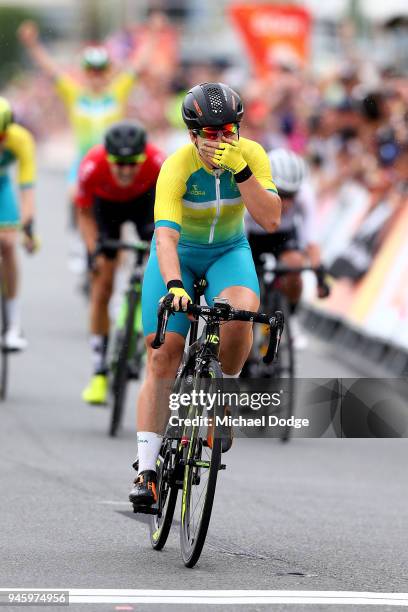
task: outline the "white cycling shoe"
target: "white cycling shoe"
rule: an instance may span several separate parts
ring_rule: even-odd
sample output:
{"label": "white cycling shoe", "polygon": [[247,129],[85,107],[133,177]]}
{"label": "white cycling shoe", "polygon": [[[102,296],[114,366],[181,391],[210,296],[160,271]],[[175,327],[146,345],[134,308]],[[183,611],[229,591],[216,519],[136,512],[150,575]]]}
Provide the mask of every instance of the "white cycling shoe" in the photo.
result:
{"label": "white cycling shoe", "polygon": [[3,348],[9,351],[22,351],[26,349],[28,345],[28,341],[24,337],[19,327],[11,327],[5,332],[3,342]]}

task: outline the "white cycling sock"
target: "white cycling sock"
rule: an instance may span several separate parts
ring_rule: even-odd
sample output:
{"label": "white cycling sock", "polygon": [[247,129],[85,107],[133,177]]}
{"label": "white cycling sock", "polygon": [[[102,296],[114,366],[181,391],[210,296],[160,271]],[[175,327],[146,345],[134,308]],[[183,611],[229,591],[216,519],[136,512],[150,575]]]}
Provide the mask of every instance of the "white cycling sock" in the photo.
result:
{"label": "white cycling sock", "polygon": [[102,374],[106,373],[107,369],[106,356],[107,358],[108,336],[93,334],[90,338],[90,344],[92,351],[92,359],[94,374]]}
{"label": "white cycling sock", "polygon": [[156,471],[156,463],[162,443],[163,436],[153,432],[146,432],[142,431],[137,433],[138,449],[138,458],[139,464],[138,471],[139,473],[146,470],[151,470]]}
{"label": "white cycling sock", "polygon": [[227,379],[229,378],[231,379],[235,378],[239,378],[241,371],[241,370],[237,373],[232,375],[228,374],[227,374],[223,372],[223,377]]}
{"label": "white cycling sock", "polygon": [[20,322],[20,303],[18,297],[14,297],[6,300],[6,306],[7,326],[9,329],[14,327],[18,327]]}

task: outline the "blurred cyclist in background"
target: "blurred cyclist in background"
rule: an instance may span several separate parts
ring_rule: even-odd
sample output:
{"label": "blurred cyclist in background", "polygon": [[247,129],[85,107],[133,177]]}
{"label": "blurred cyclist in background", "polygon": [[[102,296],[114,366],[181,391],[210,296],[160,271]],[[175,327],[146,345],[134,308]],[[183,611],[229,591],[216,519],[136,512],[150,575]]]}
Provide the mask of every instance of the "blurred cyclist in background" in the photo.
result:
{"label": "blurred cyclist in background", "polygon": [[[24,128],[13,121],[13,112],[6,98],[0,97],[0,246],[2,265],[2,280],[4,284],[6,299],[6,315],[7,327],[4,338],[4,346],[9,350],[17,351],[24,350],[27,346],[27,342],[22,334],[20,324],[20,309],[18,295],[18,265],[16,249],[19,228],[24,232],[24,244],[27,251],[32,253],[35,249],[36,243],[33,233],[34,211],[35,151],[34,141],[30,133]],[[18,165],[17,180],[19,185],[21,213],[9,173],[9,169],[16,161]]]}
{"label": "blurred cyclist in background", "polygon": [[[78,190],[76,199],[79,227],[89,255],[93,253],[98,242],[109,239],[120,240],[121,225],[127,221],[133,222],[141,240],[151,240],[154,228],[154,220],[153,215],[156,183],[165,155],[155,146],[147,142],[146,132],[142,126],[132,121],[121,121],[113,125],[106,133],[104,145],[97,145],[90,149],[80,165]],[[90,339],[94,367],[92,379],[82,394],[83,401],[93,404],[102,404],[106,402],[107,386],[107,366],[106,359],[110,324],[108,308],[112,292],[114,275],[117,264],[117,250],[107,249],[96,259],[91,286]]]}
{"label": "blurred cyclist in background", "polygon": [[82,54],[82,71],[78,81],[73,78],[62,70],[39,40],[38,26],[33,21],[25,21],[18,30],[19,38],[27,49],[33,61],[54,81],[57,92],[66,106],[74,133],[77,151],[76,159],[71,168],[69,175],[70,197],[73,202],[75,194],[75,189],[80,161],[91,147],[102,142],[105,130],[114,122],[125,116],[126,104],[139,72],[145,64],[149,56],[149,50],[147,46],[143,55],[139,56],[136,62],[115,76],[112,64],[107,50],[102,46],[93,46],[85,48]]}
{"label": "blurred cyclist in background", "polygon": [[[246,218],[246,229],[254,260],[257,267],[262,265],[261,254],[266,253],[271,253],[281,262],[288,266],[299,267],[309,264],[316,268],[320,263],[320,250],[315,238],[316,218],[316,200],[313,188],[306,177],[306,165],[302,158],[293,152],[285,149],[280,148],[270,151],[269,157],[273,177],[282,201],[282,212],[281,223],[278,231],[272,234],[266,233],[264,229],[253,220],[248,212]],[[287,298],[292,316],[293,335],[295,348],[300,350],[306,348],[307,339],[301,332],[298,321],[295,315],[302,291],[302,280],[300,274],[289,274],[282,277],[281,282],[283,292]]]}

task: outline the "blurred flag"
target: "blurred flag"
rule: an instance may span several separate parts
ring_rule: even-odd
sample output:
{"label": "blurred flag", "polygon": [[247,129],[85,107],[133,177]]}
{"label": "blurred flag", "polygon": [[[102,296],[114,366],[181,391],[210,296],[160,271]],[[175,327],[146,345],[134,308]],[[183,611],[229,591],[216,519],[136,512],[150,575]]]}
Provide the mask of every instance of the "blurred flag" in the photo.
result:
{"label": "blurred flag", "polygon": [[267,4],[262,5],[246,4],[232,4],[229,10],[231,19],[243,39],[255,68],[260,75],[269,72],[275,65],[296,66],[303,66],[308,63],[311,23],[311,16],[308,10],[299,6]]}

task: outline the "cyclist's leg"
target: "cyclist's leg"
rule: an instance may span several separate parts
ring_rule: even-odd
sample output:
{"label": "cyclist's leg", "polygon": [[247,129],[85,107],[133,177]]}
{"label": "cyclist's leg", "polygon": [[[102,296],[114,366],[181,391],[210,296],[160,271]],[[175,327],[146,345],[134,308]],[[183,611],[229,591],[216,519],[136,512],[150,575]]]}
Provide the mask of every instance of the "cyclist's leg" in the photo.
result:
{"label": "cyclist's leg", "polygon": [[[281,284],[282,292],[286,297],[292,313],[295,311],[301,296],[303,286],[301,274],[297,273],[288,273],[281,278]],[[280,254],[279,261],[290,267],[301,267],[305,265],[305,257],[301,250],[285,250]]]}
{"label": "cyclist's leg", "polygon": [[[168,292],[160,272],[155,246],[153,242],[148,263],[145,272],[142,290],[142,307],[143,323],[147,352],[147,361],[145,379],[140,390],[137,405],[137,419],[139,475],[130,494],[130,500],[135,504],[141,504],[150,503],[154,500],[147,490],[149,479],[154,478],[157,456],[160,449],[163,434],[169,418],[169,395],[183,352],[186,337],[189,327],[189,322],[185,314],[179,312],[170,318],[165,343],[158,349],[153,350],[150,345],[154,337],[157,325],[157,308],[159,300]],[[184,264],[181,256],[180,261],[183,282],[188,292],[192,292],[194,279],[192,273]]]}
{"label": "cyclist's leg", "polygon": [[[137,431],[153,431],[159,434],[163,434],[168,418],[168,403],[166,399],[165,405],[160,400],[160,396],[174,380],[177,369],[181,359],[187,334],[189,329],[189,321],[185,313],[177,313],[170,317],[167,329],[166,342],[158,349],[151,349],[151,343],[155,335],[157,324],[157,309],[160,298],[167,294],[167,289],[160,272],[155,246],[153,242],[152,248],[145,272],[142,290],[142,316],[147,352],[147,358],[146,377],[139,394],[137,416]],[[180,258],[180,262],[183,282],[187,292],[192,293],[194,280],[193,275]]]}
{"label": "cyclist's leg", "polygon": [[[223,254],[209,267],[206,274],[208,283],[206,294],[207,303],[211,304],[214,296],[226,297],[234,308],[256,311],[259,306],[259,285],[251,252],[247,241],[244,237],[240,242]],[[242,368],[252,346],[252,325],[246,322],[232,321],[221,326],[221,348],[220,355],[223,372],[230,376],[237,376]]]}
{"label": "cyclist's leg", "polygon": [[[155,188],[152,188],[134,201],[130,203],[127,215],[128,220],[133,222],[139,237],[142,241],[150,242],[152,238],[154,230],[154,214]],[[137,305],[135,320],[135,328],[138,332],[142,332],[142,319],[141,306],[139,302]]]}
{"label": "cyclist's leg", "polygon": [[[92,275],[90,297],[90,341],[93,365],[93,374],[90,382],[83,392],[82,396],[84,401],[95,404],[105,403],[107,394],[107,353],[110,327],[109,302],[112,295],[114,276],[117,265],[117,250],[108,250],[95,261],[96,269]],[[95,200],[93,209],[99,240],[110,239],[118,240],[120,236],[120,229],[121,223],[120,212],[115,209],[116,204],[99,198]]]}
{"label": "cyclist's leg", "polygon": [[[301,297],[303,286],[302,277],[300,273],[289,273],[281,277],[280,282],[281,290],[286,299],[291,317],[291,328],[293,343],[296,349],[301,350],[306,349],[308,342],[307,338],[302,331],[300,323],[296,315],[297,308]],[[290,267],[301,267],[305,265],[306,261],[305,255],[300,249],[296,230],[287,233],[287,238],[281,246],[278,257],[280,262]]]}
{"label": "cyclist's leg", "polygon": [[6,345],[13,349],[21,349],[26,348],[27,343],[25,339],[21,337],[20,324],[20,311],[18,295],[18,265],[16,249],[20,219],[20,215],[17,200],[11,181],[8,176],[0,178],[0,245],[6,297],[6,305],[8,328],[6,335]]}
{"label": "cyclist's leg", "polygon": [[154,212],[155,192],[155,188],[152,188],[137,199],[132,205],[129,211],[129,220],[133,222],[137,230],[140,239],[146,241],[151,241],[154,230]]}

